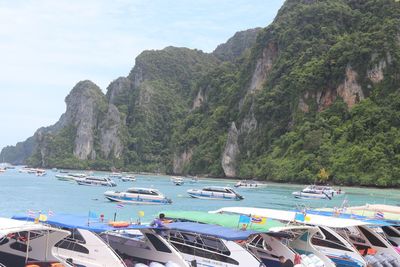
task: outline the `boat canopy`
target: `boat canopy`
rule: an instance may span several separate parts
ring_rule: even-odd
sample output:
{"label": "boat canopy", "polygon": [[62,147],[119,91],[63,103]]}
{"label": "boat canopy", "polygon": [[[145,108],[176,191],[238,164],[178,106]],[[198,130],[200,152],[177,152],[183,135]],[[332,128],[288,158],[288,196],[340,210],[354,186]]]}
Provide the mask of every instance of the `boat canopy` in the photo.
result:
{"label": "boat canopy", "polygon": [[226,240],[232,241],[237,240],[247,240],[250,235],[260,234],[260,232],[251,230],[238,230],[216,225],[205,224],[190,222],[174,222],[176,223],[171,223],[166,226],[168,229],[180,231],[205,235],[220,238]]}
{"label": "boat canopy", "polygon": [[[240,215],[226,214],[211,214],[207,212],[193,211],[164,211],[165,217],[172,219],[178,219],[188,221],[210,224],[219,225],[224,227],[235,228],[240,228]],[[247,227],[248,230],[251,230],[263,232],[267,232],[273,230],[272,228],[280,228],[286,225],[282,223],[272,219],[268,219],[261,223],[249,223]]]}
{"label": "boat canopy", "polygon": [[[135,225],[131,224],[125,227],[114,227],[110,225],[106,222],[102,222],[97,218],[89,218],[89,216],[85,216],[66,214],[55,214],[47,219],[44,223],[49,225],[71,229],[83,229],[98,233],[117,230],[130,229],[143,229],[154,228],[146,225]],[[18,215],[11,218],[21,221],[33,221],[34,218],[23,215]]]}
{"label": "boat canopy", "polygon": [[343,213],[336,213],[332,211],[312,210],[307,210],[307,214],[312,214],[325,216],[338,218],[349,219],[353,219],[360,220],[367,223],[367,224],[385,226],[396,225],[396,222],[392,221],[377,219],[367,218],[369,217],[359,215]]}
{"label": "boat canopy", "polygon": [[222,208],[210,213],[224,213],[243,214],[247,215],[264,217],[282,221],[302,223],[311,225],[332,227],[335,228],[343,228],[364,225],[370,225],[371,223],[364,221],[353,219],[339,218],[332,216],[327,216],[312,214],[303,214],[302,212],[278,210],[261,208],[241,207],[229,207],[227,208]]}
{"label": "boat canopy", "polygon": [[[53,228],[40,224],[35,224],[31,222],[21,221],[13,219],[5,218],[0,218],[0,238],[7,235],[11,233],[25,231],[35,231],[50,230],[54,230]],[[67,232],[66,236],[70,234],[68,233]]]}

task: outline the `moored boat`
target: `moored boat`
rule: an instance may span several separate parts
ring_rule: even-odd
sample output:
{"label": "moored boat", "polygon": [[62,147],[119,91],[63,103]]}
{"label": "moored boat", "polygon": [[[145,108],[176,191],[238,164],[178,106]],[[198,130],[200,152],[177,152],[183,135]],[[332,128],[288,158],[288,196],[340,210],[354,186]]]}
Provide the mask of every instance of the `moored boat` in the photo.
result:
{"label": "moored boat", "polygon": [[[121,258],[116,253],[98,234],[105,231],[112,230],[117,229],[97,220],[83,216],[77,216],[66,214],[55,214],[47,219],[45,223],[54,227],[58,227],[68,231],[71,235],[59,241],[53,248],[53,253],[59,258],[65,261],[70,261],[74,264],[64,266],[77,266],[94,267],[105,266],[126,267]],[[33,221],[34,218],[25,216],[15,216],[12,218],[22,221]]]}
{"label": "moored boat", "polygon": [[246,240],[257,232],[246,230],[237,230],[215,225],[208,225],[190,222],[176,222],[168,224],[168,231],[165,232],[166,238],[181,254],[187,262],[193,266],[204,266],[245,267],[256,266],[254,267],[264,266],[253,254],[237,243],[237,241],[242,241]]}
{"label": "moored boat", "polygon": [[345,194],[340,190],[342,189],[336,190],[329,186],[324,186],[310,185],[300,191],[294,192],[292,194],[295,198],[306,199],[329,199],[329,200],[336,196]]}
{"label": "moored boat", "polygon": [[147,188],[130,188],[125,191],[119,192],[121,191],[107,191],[104,193],[105,197],[111,201],[120,202],[130,204],[149,204],[153,205],[158,204],[170,204],[173,202],[164,196],[161,192],[155,189]]}
{"label": "moored boat", "polygon": [[184,178],[182,177],[172,177],[171,180],[175,185],[180,186],[184,184]]}
{"label": "moored boat", "polygon": [[121,177],[121,180],[124,182],[131,182],[136,181],[136,177],[133,175],[128,175]]}
{"label": "moored boat", "polygon": [[35,224],[31,222],[21,221],[5,218],[0,218],[0,266],[15,267],[32,265],[30,266],[51,266],[51,264],[59,266],[72,267],[73,265],[68,263],[65,259],[63,259],[56,254],[54,249],[55,245],[70,234],[68,231],[63,230],[39,224]]}
{"label": "moored boat", "polygon": [[112,173],[107,176],[111,179],[114,178],[120,179],[121,177],[122,179],[122,174],[118,172],[112,172]]}
{"label": "moored boat", "polygon": [[190,196],[194,198],[205,199],[212,199],[217,200],[215,199],[224,200],[242,200],[245,198],[239,194],[229,187],[228,187],[209,186],[211,187],[205,187],[202,189],[191,189],[187,190],[187,192]]}
{"label": "moored boat", "polygon": [[261,188],[266,187],[267,185],[263,183],[259,183],[255,181],[251,180],[242,180],[238,182],[235,185],[236,188],[252,188],[250,189]]}
{"label": "moored boat", "polygon": [[96,186],[102,186],[115,187],[116,185],[116,183],[114,181],[107,177],[100,177],[90,176],[88,177],[80,178],[76,178],[75,180],[79,185]]}

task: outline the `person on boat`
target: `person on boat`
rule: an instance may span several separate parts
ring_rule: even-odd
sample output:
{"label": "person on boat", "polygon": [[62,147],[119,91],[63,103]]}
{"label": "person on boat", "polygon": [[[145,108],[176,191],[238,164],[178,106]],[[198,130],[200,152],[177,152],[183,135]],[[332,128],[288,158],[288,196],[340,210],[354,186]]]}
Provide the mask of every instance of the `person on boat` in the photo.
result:
{"label": "person on boat", "polygon": [[287,259],[283,256],[280,256],[279,259],[280,262],[282,267],[292,267],[294,266],[293,262],[289,259]]}
{"label": "person on boat", "polygon": [[164,213],[160,213],[158,218],[156,218],[149,224],[151,225],[149,226],[156,227],[160,228],[165,227],[165,223],[167,223],[170,221],[166,220],[165,215]]}

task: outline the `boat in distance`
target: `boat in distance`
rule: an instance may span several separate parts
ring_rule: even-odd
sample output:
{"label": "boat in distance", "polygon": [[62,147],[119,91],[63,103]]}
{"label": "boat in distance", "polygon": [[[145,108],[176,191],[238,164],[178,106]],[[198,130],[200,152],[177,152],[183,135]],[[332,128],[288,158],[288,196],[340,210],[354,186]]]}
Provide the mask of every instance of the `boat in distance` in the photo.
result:
{"label": "boat in distance", "polygon": [[91,177],[76,178],[75,180],[79,185],[96,186],[102,186],[115,187],[116,185],[116,183],[114,181],[107,177],[101,177],[89,176]]}
{"label": "boat in distance", "polygon": [[133,187],[121,192],[119,191],[106,191],[104,194],[107,199],[111,201],[124,203],[131,204],[144,204],[148,205],[167,204],[171,204],[172,202],[171,200],[164,196],[161,192],[156,189],[148,188],[137,188]]}
{"label": "boat in distance", "polygon": [[342,189],[336,190],[329,186],[324,186],[310,185],[300,191],[294,192],[292,194],[295,198],[306,199],[327,199],[331,200],[333,197],[344,194],[345,193],[340,190]]}
{"label": "boat in distance", "polygon": [[125,182],[136,181],[136,177],[133,175],[127,175],[125,176],[124,176],[120,178],[121,180],[121,181]]}
{"label": "boat in distance", "polygon": [[184,184],[184,178],[180,177],[172,177],[171,180],[175,185],[180,186]]}
{"label": "boat in distance", "polygon": [[209,186],[210,187],[205,187],[201,189],[191,189],[187,190],[187,193],[193,198],[205,199],[222,200],[242,200],[245,198],[239,194],[229,187]]}
{"label": "boat in distance", "polygon": [[252,189],[258,188],[262,188],[267,186],[267,184],[261,183],[255,182],[257,181],[249,180],[242,180],[238,182],[234,185],[237,188],[254,188]]}

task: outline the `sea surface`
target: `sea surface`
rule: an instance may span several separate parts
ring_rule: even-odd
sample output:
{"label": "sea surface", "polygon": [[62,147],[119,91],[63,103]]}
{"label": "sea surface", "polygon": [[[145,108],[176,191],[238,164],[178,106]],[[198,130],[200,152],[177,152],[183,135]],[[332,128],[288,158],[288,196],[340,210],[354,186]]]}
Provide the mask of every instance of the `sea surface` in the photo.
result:
{"label": "sea surface", "polygon": [[[28,210],[45,213],[68,213],[80,215],[87,215],[91,212],[99,215],[104,214],[106,219],[112,219],[116,214],[117,220],[128,220],[137,221],[140,213],[144,212],[144,217],[140,218],[142,222],[150,222],[160,211],[171,210],[184,210],[208,211],[231,206],[260,207],[282,209],[287,210],[297,208],[305,208],[340,207],[345,199],[351,206],[368,204],[383,204],[400,205],[400,189],[384,189],[345,187],[341,188],[345,195],[337,197],[332,200],[303,200],[295,199],[291,193],[302,189],[305,185],[293,185],[268,183],[268,187],[257,189],[237,189],[237,192],[244,196],[244,200],[240,201],[218,200],[203,200],[190,198],[185,191],[192,188],[200,188],[211,185],[218,186],[229,186],[233,187],[237,180],[201,178],[195,183],[190,183],[190,178],[186,178],[184,186],[177,186],[172,183],[169,176],[149,175],[136,175],[136,182],[123,182],[118,179],[112,179],[117,182],[117,187],[96,187],[79,185],[73,181],[60,181],[54,176],[59,173],[47,169],[47,176],[39,177],[33,174],[19,173],[17,167],[0,174],[0,217],[10,217],[17,214],[28,214]],[[148,187],[158,189],[174,202],[170,205],[125,205],[121,209],[115,202],[111,202],[104,198],[103,193],[108,190],[123,190],[131,187]],[[110,173],[96,172],[95,176],[106,176]]]}

